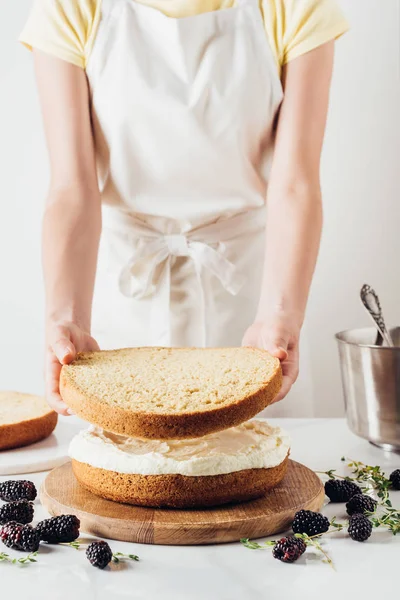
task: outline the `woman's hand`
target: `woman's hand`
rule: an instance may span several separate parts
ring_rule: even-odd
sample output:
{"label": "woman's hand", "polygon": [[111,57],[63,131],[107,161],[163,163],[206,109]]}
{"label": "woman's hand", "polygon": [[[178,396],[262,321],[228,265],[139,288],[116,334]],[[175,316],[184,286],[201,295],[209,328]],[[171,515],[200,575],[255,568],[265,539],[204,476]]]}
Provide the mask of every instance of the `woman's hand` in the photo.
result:
{"label": "woman's hand", "polygon": [[274,402],[278,402],[286,396],[297,379],[299,371],[299,342],[300,328],[284,317],[280,317],[267,321],[256,321],[246,332],[243,339],[243,345],[255,347],[267,350],[272,355],[280,359],[283,373],[283,381],[281,389]]}
{"label": "woman's hand", "polygon": [[46,398],[49,405],[58,413],[64,415],[69,415],[73,414],[63,401],[60,395],[59,386],[60,376],[62,365],[68,364],[74,360],[78,352],[99,350],[98,344],[86,331],[76,324],[69,322],[50,323],[47,328],[47,346],[45,368]]}

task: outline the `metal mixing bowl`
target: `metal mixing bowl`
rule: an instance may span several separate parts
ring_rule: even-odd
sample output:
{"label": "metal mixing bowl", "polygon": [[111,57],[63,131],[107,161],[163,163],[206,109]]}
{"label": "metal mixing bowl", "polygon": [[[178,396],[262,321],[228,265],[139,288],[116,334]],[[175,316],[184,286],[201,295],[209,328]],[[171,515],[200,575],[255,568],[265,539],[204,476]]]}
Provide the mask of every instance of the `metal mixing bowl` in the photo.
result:
{"label": "metal mixing bowl", "polygon": [[376,346],[377,329],[373,328],[357,329],[350,330],[339,333],[335,336],[338,342],[342,380],[347,420],[350,428],[354,433],[387,450],[400,452],[400,327],[390,330],[395,347]]}

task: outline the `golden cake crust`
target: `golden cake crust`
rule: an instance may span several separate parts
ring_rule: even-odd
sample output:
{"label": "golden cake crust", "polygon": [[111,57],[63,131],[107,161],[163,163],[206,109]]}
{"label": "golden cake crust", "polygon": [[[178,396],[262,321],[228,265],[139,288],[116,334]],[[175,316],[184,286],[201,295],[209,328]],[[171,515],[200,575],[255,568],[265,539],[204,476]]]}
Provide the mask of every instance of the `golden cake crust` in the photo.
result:
{"label": "golden cake crust", "polygon": [[95,495],[117,502],[150,507],[190,508],[211,507],[231,503],[247,501],[263,496],[269,490],[277,486],[284,477],[287,469],[288,455],[283,462],[277,466],[271,468],[249,469],[221,475],[209,476],[185,476],[178,474],[164,475],[148,475],[126,474],[100,469],[72,459],[73,471],[80,484]]}
{"label": "golden cake crust", "polygon": [[42,416],[26,420],[16,423],[0,425],[0,450],[7,450],[26,446],[42,440],[50,436],[57,424],[58,417],[57,414],[49,409],[49,412]]}
{"label": "golden cake crust", "polygon": [[[261,357],[264,353],[269,363],[269,371],[265,377],[265,382],[254,392],[246,395],[228,404],[205,410],[197,410],[182,412],[151,412],[135,410],[131,407],[123,408],[117,403],[111,404],[102,401],[89,389],[84,391],[76,382],[74,375],[74,363],[63,367],[60,380],[60,390],[63,400],[79,417],[108,431],[131,437],[140,437],[150,439],[188,439],[200,437],[238,425],[252,418],[272,403],[281,388],[282,380],[282,373],[279,360],[272,358],[266,351],[250,348],[236,350],[256,353]],[[106,353],[116,353],[120,351],[102,351]],[[81,355],[84,360],[89,354]],[[144,350],[139,348],[131,352]],[[175,349],[168,349],[171,353]],[[80,361],[78,356],[76,364]]]}

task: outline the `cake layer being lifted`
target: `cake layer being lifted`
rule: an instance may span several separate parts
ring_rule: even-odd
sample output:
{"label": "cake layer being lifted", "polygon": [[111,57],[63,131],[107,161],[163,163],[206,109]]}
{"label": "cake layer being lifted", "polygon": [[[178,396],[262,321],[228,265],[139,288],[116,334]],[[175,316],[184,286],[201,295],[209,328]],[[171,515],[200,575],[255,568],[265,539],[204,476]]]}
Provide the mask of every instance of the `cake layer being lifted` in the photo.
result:
{"label": "cake layer being lifted", "polygon": [[72,364],[63,366],[61,373],[60,390],[64,401],[79,417],[108,431],[128,436],[152,439],[187,439],[199,437],[238,425],[253,417],[271,403],[280,389],[282,378],[280,362],[265,351],[251,348],[195,349],[155,348],[135,348],[79,354]]}

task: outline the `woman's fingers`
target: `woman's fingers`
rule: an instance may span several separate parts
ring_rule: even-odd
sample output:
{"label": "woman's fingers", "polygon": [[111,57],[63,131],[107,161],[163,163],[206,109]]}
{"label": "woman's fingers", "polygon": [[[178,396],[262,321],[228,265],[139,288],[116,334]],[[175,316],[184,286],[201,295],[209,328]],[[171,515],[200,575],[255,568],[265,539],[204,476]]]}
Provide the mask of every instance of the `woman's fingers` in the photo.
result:
{"label": "woman's fingers", "polygon": [[269,351],[274,357],[278,358],[282,361],[287,360],[288,356],[288,348],[290,340],[290,336],[289,332],[282,330],[273,331],[269,330],[262,330],[262,341],[263,347]]}
{"label": "woman's fingers", "polygon": [[248,346],[252,346],[265,349],[272,355],[280,360],[282,369],[283,378],[281,390],[273,402],[279,402],[287,395],[298,376],[298,362],[299,357],[298,338],[292,334],[290,328],[281,324],[273,324],[270,326],[260,323],[254,323],[246,332],[243,339],[243,345]]}
{"label": "woman's fingers", "polygon": [[60,364],[67,364],[76,358],[76,349],[71,337],[72,337],[70,328],[59,324],[54,330],[50,340],[49,341],[51,349],[57,358]]}
{"label": "woman's fingers", "polygon": [[253,325],[247,329],[244,335],[242,342],[242,346],[249,347],[257,347],[258,337],[258,329]]}
{"label": "woman's fingers", "polygon": [[285,361],[288,357],[288,353],[286,349],[281,346],[278,346],[274,344],[271,348],[266,348],[272,356],[276,357],[277,358],[281,361]]}
{"label": "woman's fingers", "polygon": [[299,372],[299,350],[297,345],[290,350],[289,350],[287,359],[281,363],[282,369],[283,379],[281,389],[280,391],[274,400],[275,403],[283,399],[289,392],[292,386],[296,382]]}
{"label": "woman's fingers", "polygon": [[268,330],[260,324],[253,324],[246,332],[243,339],[242,346],[248,346],[262,348],[268,351],[272,355],[282,361],[286,360],[288,355],[287,349],[289,342],[289,334],[287,334],[283,331],[279,331],[275,332],[268,329]]}
{"label": "woman's fingers", "polygon": [[71,363],[69,362],[73,361],[76,355],[76,350],[74,345],[68,337],[64,336],[59,338],[51,345],[51,349],[61,365]]}
{"label": "woman's fingers", "polygon": [[99,345],[98,344],[94,338],[90,337],[87,342],[85,350],[90,351],[99,351],[100,349]]}
{"label": "woman's fingers", "polygon": [[46,384],[46,398],[50,406],[58,413],[64,415],[69,415],[73,414],[72,412],[63,401],[60,395],[59,385],[61,369],[63,365],[71,363],[76,357],[78,351],[93,351],[100,350],[97,342],[89,335],[74,324],[65,323],[56,325],[49,333],[49,345],[46,360],[45,374]]}
{"label": "woman's fingers", "polygon": [[62,366],[56,356],[49,350],[47,357],[46,372],[46,399],[48,403],[56,412],[65,416],[71,414],[65,403],[63,402],[59,392],[59,384],[60,374]]}
{"label": "woman's fingers", "polygon": [[283,376],[281,389],[280,390],[278,394],[274,399],[272,403],[272,404],[281,401],[289,392],[291,388],[293,383],[290,377],[286,376]]}

